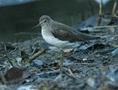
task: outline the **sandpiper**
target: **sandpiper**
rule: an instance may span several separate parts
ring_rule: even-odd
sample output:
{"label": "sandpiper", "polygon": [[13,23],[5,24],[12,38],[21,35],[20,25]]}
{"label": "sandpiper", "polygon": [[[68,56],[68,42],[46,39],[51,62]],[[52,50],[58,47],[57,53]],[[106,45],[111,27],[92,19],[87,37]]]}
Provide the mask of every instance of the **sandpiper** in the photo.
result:
{"label": "sandpiper", "polygon": [[117,0],[115,0],[112,10],[112,17],[117,17],[116,12],[117,4]]}
{"label": "sandpiper", "polygon": [[[36,27],[40,25],[41,27],[41,33],[43,38],[47,43],[59,48],[62,52],[63,55],[63,49],[65,49],[69,47],[70,48],[77,46],[76,43],[79,41],[86,41],[94,39],[97,39],[101,37],[97,37],[82,33],[67,25],[53,20],[52,18],[46,15],[42,15],[44,16],[41,16],[39,20],[39,24],[37,25],[36,26]],[[61,68],[63,65],[63,60],[62,58],[60,65]]]}
{"label": "sandpiper", "polygon": [[102,16],[103,14],[103,5],[105,5],[110,1],[108,0],[95,0],[98,4],[99,2],[99,15]]}
{"label": "sandpiper", "polygon": [[72,47],[76,44],[74,43],[80,41],[85,41],[94,39],[98,39],[99,37],[92,36],[87,34],[82,33],[73,28],[69,26],[53,20],[52,18],[46,15],[44,15],[40,17],[39,22],[39,23],[41,27],[41,33],[44,40],[48,43],[52,45],[60,48]]}
{"label": "sandpiper", "polygon": [[[111,0],[95,0],[98,4],[99,2],[99,15],[102,16],[103,14],[103,5],[105,5]],[[116,16],[116,10],[117,4],[117,0],[115,0],[112,10],[112,17]]]}

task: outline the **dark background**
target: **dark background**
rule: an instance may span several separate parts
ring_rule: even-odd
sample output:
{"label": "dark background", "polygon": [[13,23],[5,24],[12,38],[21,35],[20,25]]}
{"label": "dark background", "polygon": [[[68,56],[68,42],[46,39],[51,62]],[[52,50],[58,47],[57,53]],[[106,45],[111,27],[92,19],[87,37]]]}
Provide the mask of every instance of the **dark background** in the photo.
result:
{"label": "dark background", "polygon": [[[40,31],[40,28],[38,28],[34,30],[32,30],[32,27],[36,25],[40,16],[45,14],[50,16],[54,19],[61,22],[65,23],[69,25],[74,25],[79,22],[80,22],[90,16],[98,14],[98,4],[93,0],[37,0],[35,1],[22,4],[11,5],[3,6],[0,7],[0,40],[3,41],[7,40],[8,41],[18,40],[22,38],[26,37],[28,38],[26,39],[31,39],[33,35],[35,36],[34,32],[35,33],[36,33]],[[111,1],[104,7],[104,11],[107,12],[111,12],[111,8],[113,4],[113,1]],[[26,32],[25,34],[21,33],[24,35],[20,35],[20,32]],[[31,37],[27,37],[28,34],[29,34],[29,32]]]}

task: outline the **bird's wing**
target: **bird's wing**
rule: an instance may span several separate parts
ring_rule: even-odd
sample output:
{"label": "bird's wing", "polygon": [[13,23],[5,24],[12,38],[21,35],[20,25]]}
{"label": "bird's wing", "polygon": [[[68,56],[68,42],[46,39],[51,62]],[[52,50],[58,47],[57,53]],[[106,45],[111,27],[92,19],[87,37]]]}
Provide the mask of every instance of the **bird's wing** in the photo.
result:
{"label": "bird's wing", "polygon": [[64,24],[58,23],[59,24],[55,24],[53,28],[55,29],[51,31],[53,32],[52,33],[54,36],[55,37],[61,40],[66,41],[70,41],[71,42],[76,41],[75,38],[76,40],[75,36],[76,38],[76,34],[74,29]]}
{"label": "bird's wing", "polygon": [[[60,40],[73,42],[74,41],[84,41],[93,39],[97,39],[99,37],[94,37],[87,34],[82,33],[74,29],[67,25],[59,23],[58,23],[56,24],[55,24],[54,30],[52,30],[52,34],[55,35],[53,36],[59,38]],[[56,27],[56,25],[57,25],[59,26]]]}

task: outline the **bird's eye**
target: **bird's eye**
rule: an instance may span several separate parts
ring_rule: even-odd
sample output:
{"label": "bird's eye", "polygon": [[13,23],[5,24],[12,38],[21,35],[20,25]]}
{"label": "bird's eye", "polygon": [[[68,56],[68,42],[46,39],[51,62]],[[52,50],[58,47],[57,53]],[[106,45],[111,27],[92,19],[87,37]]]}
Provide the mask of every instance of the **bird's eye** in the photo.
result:
{"label": "bird's eye", "polygon": [[48,21],[46,20],[44,20],[44,23]]}

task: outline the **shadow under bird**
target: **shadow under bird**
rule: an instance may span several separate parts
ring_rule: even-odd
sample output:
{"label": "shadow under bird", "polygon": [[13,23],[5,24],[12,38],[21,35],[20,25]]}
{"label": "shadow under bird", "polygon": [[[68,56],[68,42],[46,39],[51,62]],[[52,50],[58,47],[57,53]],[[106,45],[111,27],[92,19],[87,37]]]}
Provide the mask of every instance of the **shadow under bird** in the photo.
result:
{"label": "shadow under bird", "polygon": [[39,20],[39,24],[34,27],[36,27],[40,25],[41,27],[41,33],[44,40],[49,44],[50,44],[59,48],[74,47],[75,47],[77,42],[82,41],[86,41],[96,39],[100,39],[100,37],[97,37],[90,35],[82,33],[71,27],[65,24],[55,21],[50,17],[46,15],[42,15],[44,16],[41,16]]}

